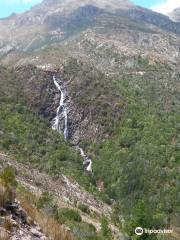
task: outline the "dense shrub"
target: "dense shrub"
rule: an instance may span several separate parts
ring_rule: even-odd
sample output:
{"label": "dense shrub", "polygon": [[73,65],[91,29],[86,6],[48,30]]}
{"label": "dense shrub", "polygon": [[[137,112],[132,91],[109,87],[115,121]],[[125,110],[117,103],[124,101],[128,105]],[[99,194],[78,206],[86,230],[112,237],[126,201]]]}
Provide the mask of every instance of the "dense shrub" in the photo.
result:
{"label": "dense shrub", "polygon": [[3,171],[0,175],[0,205],[3,206],[8,203],[12,203],[14,201],[15,197],[15,191],[17,184],[17,182],[15,178],[15,172],[13,168],[9,167],[8,167],[3,170]]}
{"label": "dense shrub", "polygon": [[108,225],[108,221],[104,216],[101,220],[101,234],[104,239],[111,240],[112,238],[112,234],[110,229]]}
{"label": "dense shrub", "polygon": [[81,222],[82,220],[80,215],[77,210],[64,208],[65,209],[59,209],[58,214],[58,218],[61,220],[59,221],[63,220],[66,221],[70,221]]}
{"label": "dense shrub", "polygon": [[87,205],[80,203],[79,202],[78,207],[82,212],[86,213],[90,213],[89,207]]}

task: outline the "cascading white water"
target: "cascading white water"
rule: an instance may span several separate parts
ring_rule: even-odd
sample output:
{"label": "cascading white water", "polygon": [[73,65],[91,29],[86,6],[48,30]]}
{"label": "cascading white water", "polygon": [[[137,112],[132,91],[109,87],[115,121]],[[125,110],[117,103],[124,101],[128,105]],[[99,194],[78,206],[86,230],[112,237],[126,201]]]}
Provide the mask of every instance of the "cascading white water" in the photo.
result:
{"label": "cascading white water", "polygon": [[83,164],[85,167],[87,171],[92,172],[92,160],[88,157],[86,156],[83,150],[83,149],[78,146],[78,148],[80,152],[80,154],[83,158],[84,159]]}
{"label": "cascading white water", "polygon": [[[60,100],[59,105],[56,112],[56,116],[53,120],[52,123],[53,121],[52,129],[57,131],[60,133],[62,133],[61,124],[60,126],[61,119],[62,114],[63,116],[64,125],[63,123],[64,128],[63,130],[64,138],[67,139],[68,137],[68,118],[67,107],[65,103],[65,94],[63,89],[57,81],[55,75],[53,77],[53,81],[56,87],[60,93]],[[83,149],[78,146],[77,146],[83,159],[83,164],[85,167],[87,171],[92,172],[92,160],[88,157],[85,154],[83,150]]]}
{"label": "cascading white water", "polygon": [[60,93],[60,100],[59,105],[57,109],[56,116],[53,120],[53,122],[52,129],[57,130],[60,134],[62,131],[60,124],[61,113],[63,114],[64,124],[64,131],[63,129],[64,138],[67,139],[68,135],[68,118],[67,109],[66,105],[64,101],[65,101],[65,95],[63,90],[57,81],[55,76],[53,76],[53,81],[56,87]]}
{"label": "cascading white water", "polygon": [[65,106],[64,111],[64,122],[65,126],[64,131],[64,136],[66,140],[68,136],[68,120],[67,109]]}
{"label": "cascading white water", "polygon": [[80,154],[84,159],[86,156],[82,148],[78,147],[78,149],[80,150]]}

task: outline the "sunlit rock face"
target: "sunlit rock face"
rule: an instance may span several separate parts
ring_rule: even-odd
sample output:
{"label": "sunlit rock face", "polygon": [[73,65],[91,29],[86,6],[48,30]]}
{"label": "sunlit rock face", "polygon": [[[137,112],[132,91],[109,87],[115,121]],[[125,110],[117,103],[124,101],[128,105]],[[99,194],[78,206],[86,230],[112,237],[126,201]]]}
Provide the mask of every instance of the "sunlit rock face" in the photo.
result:
{"label": "sunlit rock face", "polygon": [[173,21],[180,22],[180,7],[175,9],[170,13],[168,15]]}

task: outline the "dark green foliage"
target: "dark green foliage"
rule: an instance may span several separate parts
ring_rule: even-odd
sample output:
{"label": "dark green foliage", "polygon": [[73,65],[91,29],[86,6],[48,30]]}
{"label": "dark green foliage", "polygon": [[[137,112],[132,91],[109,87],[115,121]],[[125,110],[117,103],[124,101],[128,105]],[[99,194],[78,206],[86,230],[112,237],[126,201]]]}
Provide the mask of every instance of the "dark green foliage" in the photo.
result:
{"label": "dark green foliage", "polygon": [[51,213],[60,223],[68,223],[69,221],[72,222],[80,222],[82,221],[81,217],[78,212],[77,210],[65,208],[61,209],[57,206],[52,197],[48,194],[50,193],[44,192],[41,196],[36,204],[36,206],[40,209],[41,209],[45,212]]}
{"label": "dark green foliage", "polygon": [[2,172],[0,175],[0,207],[1,207],[8,203],[8,204],[13,202],[15,198],[15,192],[17,185],[17,183],[15,175],[15,170],[11,167],[6,167]]}
{"label": "dark green foliage", "polygon": [[179,187],[178,163],[179,155],[178,139],[179,135],[179,117],[178,113],[179,107],[179,99],[176,90],[178,79],[178,75],[172,77],[169,83],[169,77],[173,75],[172,70],[167,66],[166,68],[161,65],[152,66],[148,65],[146,61],[141,59],[138,67],[135,71],[145,71],[143,76],[122,73],[122,75],[116,82],[118,90],[123,92],[128,101],[128,105],[126,113],[122,123],[116,123],[112,138],[100,144],[89,148],[94,152],[97,157],[93,163],[95,175],[97,179],[103,179],[105,184],[106,192],[112,198],[119,202],[116,206],[115,211],[115,216],[116,221],[121,221],[121,215],[127,216],[127,221],[134,227],[134,222],[139,221],[138,212],[134,210],[141,206],[136,204],[142,200],[147,211],[144,211],[143,222],[148,226],[153,226],[159,228],[165,226],[170,226],[172,220],[178,223],[178,217],[176,213],[179,211],[179,201],[178,197]]}
{"label": "dark green foliage", "polygon": [[44,192],[39,199],[36,204],[36,205],[38,209],[42,209],[44,212],[52,215],[56,215],[57,207],[53,200],[52,196],[50,196],[48,192]]}
{"label": "dark green foliage", "polygon": [[108,221],[104,216],[101,220],[101,234],[103,238],[104,239],[111,240],[112,238],[111,230],[110,229],[108,225]]}
{"label": "dark green foliage", "polygon": [[77,238],[79,240],[100,240],[102,239],[97,236],[95,227],[93,225],[83,222],[81,217],[78,211],[74,209],[64,208],[59,208],[56,202],[50,194],[46,192],[45,191],[35,203],[38,209],[39,209],[44,213],[56,219],[60,224],[64,224],[69,227],[74,234]]}
{"label": "dark green foliage", "polygon": [[[77,104],[80,109],[84,109],[86,116],[91,111],[91,121],[100,124],[109,138],[92,145],[82,143],[87,152],[91,153],[93,157],[93,166],[94,176],[93,183],[101,178],[104,182],[106,192],[102,195],[108,203],[116,199],[116,204],[114,212],[114,219],[117,224],[121,224],[122,214],[125,220],[125,230],[133,240],[134,239],[133,230],[136,224],[144,226],[160,228],[176,225],[178,221],[179,201],[178,197],[179,187],[178,163],[179,159],[179,117],[178,113],[179,109],[178,83],[179,75],[177,71],[167,65],[150,65],[148,60],[139,56],[133,59],[134,63],[131,69],[125,69],[112,79],[106,77],[89,66],[79,63],[75,59],[71,60],[62,73],[64,81],[72,79],[72,83],[70,87],[71,96]],[[6,149],[16,156],[21,161],[30,163],[53,174],[64,172],[74,176],[89,187],[90,178],[83,176],[81,167],[82,160],[69,144],[65,142],[61,136],[49,129],[48,123],[31,113],[23,104],[11,102],[9,98],[2,97],[0,112],[1,116],[0,123],[1,132],[0,145],[1,149]],[[76,220],[75,213],[64,213],[58,212],[58,216],[61,221],[69,221],[70,217],[76,224],[82,224]],[[123,59],[116,57],[119,62]],[[104,223],[105,229],[108,225]]]}
{"label": "dark green foliage", "polygon": [[[8,153],[15,156],[17,160],[27,164],[30,164],[40,169],[42,169],[53,175],[58,175],[61,173],[65,173],[77,179],[87,187],[89,184],[89,177],[83,174],[82,163],[82,159],[79,155],[76,150],[74,150],[70,144],[64,140],[63,136],[51,129],[49,122],[38,116],[35,110],[33,113],[33,108],[27,107],[25,104],[25,96],[20,94],[21,88],[17,78],[13,79],[14,73],[13,71],[6,68],[0,68],[0,82],[3,86],[0,92],[0,142],[0,151],[8,151]],[[13,82],[17,83],[17,88],[13,86]]]}
{"label": "dark green foliage", "polygon": [[[125,224],[124,229],[132,239],[139,239],[139,236],[138,237],[135,233],[135,229],[138,227],[149,229],[160,229],[160,226],[163,230],[163,226],[161,224],[163,220],[164,216],[160,214],[157,216],[152,217],[151,210],[150,210],[148,205],[146,205],[143,201],[139,201],[136,206],[132,209],[132,214]],[[148,239],[157,239],[157,238],[156,234],[151,234],[151,235],[144,233],[140,238],[141,239],[143,240]]]}
{"label": "dark green foliage", "polygon": [[58,212],[58,217],[60,220],[61,222],[63,218],[64,222],[69,221],[77,222],[81,222],[82,221],[81,217],[77,211],[78,210],[70,209],[60,209]]}
{"label": "dark green foliage", "polygon": [[90,211],[88,206],[81,203],[78,205],[78,207],[81,211],[85,213],[89,213]]}
{"label": "dark green foliage", "polygon": [[[9,104],[1,102],[1,106],[0,110],[1,114],[1,121],[0,119],[1,129],[2,133],[0,141],[0,149],[6,149],[13,154],[15,154],[18,160],[23,162],[30,163],[41,168],[43,168],[50,172],[54,174],[58,173],[60,171],[62,172],[66,164],[70,164],[71,160],[75,165],[80,166],[81,160],[76,152],[72,150],[68,143],[65,142],[62,136],[55,132],[51,130],[47,122],[39,118],[35,115],[30,112],[27,108],[19,104],[15,104],[11,103]],[[70,161],[67,163],[65,162]]]}
{"label": "dark green foliage", "polygon": [[5,186],[14,187],[18,186],[17,185],[17,183],[15,175],[15,169],[9,166],[10,167],[6,167],[0,175],[1,180],[4,182]]}
{"label": "dark green foliage", "polygon": [[83,111],[84,115],[88,117],[90,122],[100,125],[103,130],[103,134],[111,134],[113,130],[115,124],[120,121],[125,110],[126,103],[118,89],[116,89],[115,83],[110,79],[106,77],[106,75],[96,69],[93,65],[89,65],[85,63],[77,61],[76,59],[71,58],[67,63],[64,68],[63,72],[61,75],[65,81],[69,81],[70,78],[72,83],[68,86],[70,90],[71,96],[74,100],[78,106],[80,111]]}

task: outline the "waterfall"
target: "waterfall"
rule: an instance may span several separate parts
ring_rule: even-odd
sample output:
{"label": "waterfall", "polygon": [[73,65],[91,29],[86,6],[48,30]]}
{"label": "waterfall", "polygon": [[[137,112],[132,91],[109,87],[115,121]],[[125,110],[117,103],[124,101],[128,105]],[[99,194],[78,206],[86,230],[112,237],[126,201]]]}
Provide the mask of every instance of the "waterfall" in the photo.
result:
{"label": "waterfall", "polygon": [[[63,131],[64,137],[66,140],[68,136],[68,119],[67,108],[65,102],[65,94],[62,87],[60,85],[57,81],[55,76],[53,76],[53,81],[56,87],[60,93],[60,100],[59,105],[56,112],[56,116],[53,120],[52,122],[53,122],[52,128],[53,130],[57,130],[60,133],[62,133]],[[63,120],[64,122],[63,126],[63,130],[62,132],[61,125],[61,116],[63,116]]]}
{"label": "waterfall", "polygon": [[80,155],[81,155],[84,161],[83,160],[83,165],[86,169],[87,171],[92,172],[92,160],[87,156],[85,154],[83,150],[83,149],[78,146],[79,152],[80,150]]}
{"label": "waterfall", "polygon": [[[53,77],[53,81],[60,94],[60,99],[58,107],[56,112],[56,116],[52,121],[52,129],[64,134],[64,138],[67,139],[68,137],[68,116],[67,107],[65,101],[65,93],[63,88],[57,81],[55,75]],[[83,160],[83,165],[87,171],[91,172],[92,174],[92,160],[87,156],[85,154],[83,150],[83,149],[78,146],[76,146],[79,151],[80,151],[80,155],[81,155],[84,161]],[[63,119],[63,128],[61,122]]]}

